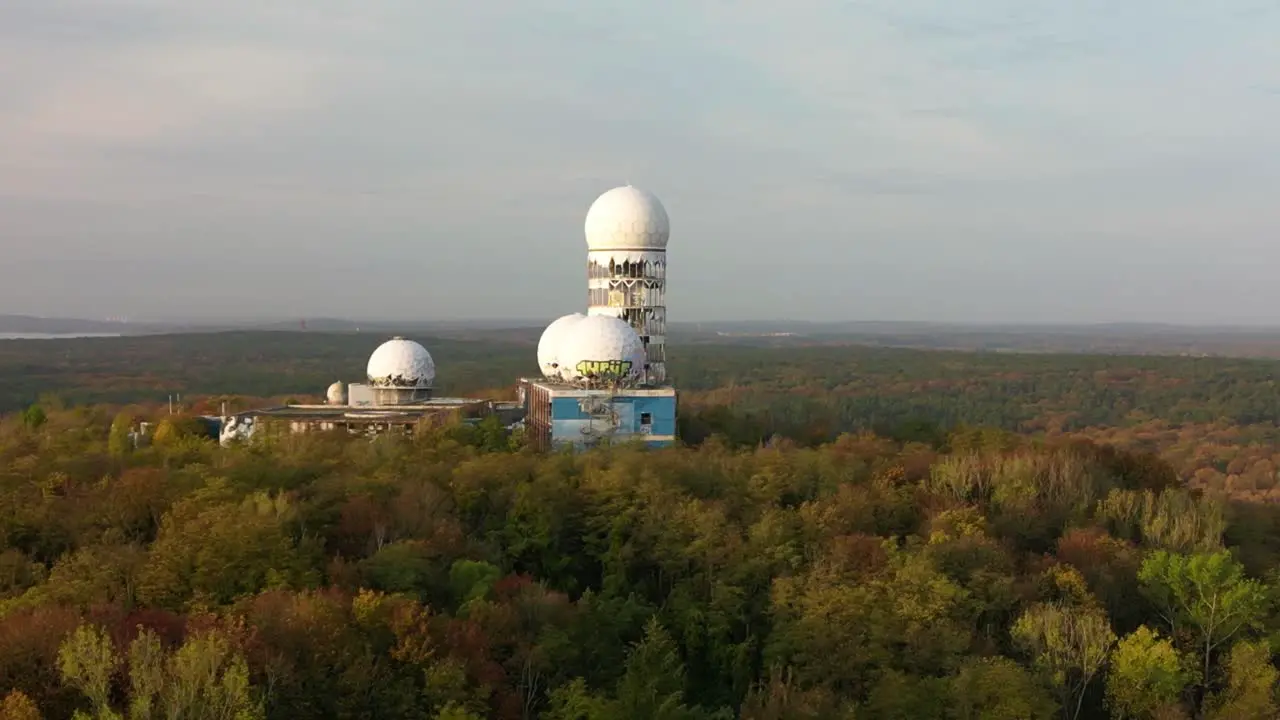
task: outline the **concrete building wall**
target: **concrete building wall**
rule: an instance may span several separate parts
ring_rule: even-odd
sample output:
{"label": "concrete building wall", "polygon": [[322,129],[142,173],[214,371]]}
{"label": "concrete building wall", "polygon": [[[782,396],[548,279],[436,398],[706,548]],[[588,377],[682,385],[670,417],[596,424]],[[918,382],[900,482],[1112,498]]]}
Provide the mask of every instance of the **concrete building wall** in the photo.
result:
{"label": "concrete building wall", "polygon": [[530,393],[529,429],[543,437],[535,438],[536,444],[553,446],[569,444],[584,447],[604,442],[624,442],[640,439],[653,446],[666,446],[675,443],[676,427],[676,395],[673,389],[620,390],[611,393],[570,388],[538,388],[537,392]]}

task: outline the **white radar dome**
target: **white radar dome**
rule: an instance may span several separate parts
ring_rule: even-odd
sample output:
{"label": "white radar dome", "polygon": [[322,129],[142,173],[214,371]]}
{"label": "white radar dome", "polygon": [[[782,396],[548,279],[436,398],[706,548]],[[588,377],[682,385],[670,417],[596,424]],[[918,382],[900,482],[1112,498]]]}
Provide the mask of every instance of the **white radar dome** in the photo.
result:
{"label": "white radar dome", "polygon": [[345,405],[347,401],[347,392],[344,382],[338,381],[330,385],[326,393],[326,399],[328,404],[333,405]]}
{"label": "white radar dome", "polygon": [[623,320],[609,315],[590,315],[578,321],[570,327],[561,341],[559,355],[560,377],[569,382],[589,380],[608,382],[613,381],[633,381],[642,377],[646,358],[645,347],[635,330]]}
{"label": "white radar dome", "polygon": [[581,313],[574,313],[560,317],[549,324],[540,337],[537,349],[538,366],[545,377],[559,377],[559,352],[565,338],[571,331],[572,327],[586,316]]}
{"label": "white radar dome", "polygon": [[367,367],[367,376],[369,384],[377,387],[425,389],[430,388],[435,376],[435,366],[432,358],[425,348],[419,343],[399,337],[395,337],[379,346],[370,357]]}
{"label": "white radar dome", "polygon": [[661,202],[651,193],[628,185],[610,190],[601,195],[591,206],[587,214],[584,227],[588,250],[665,250],[670,232],[669,218]]}

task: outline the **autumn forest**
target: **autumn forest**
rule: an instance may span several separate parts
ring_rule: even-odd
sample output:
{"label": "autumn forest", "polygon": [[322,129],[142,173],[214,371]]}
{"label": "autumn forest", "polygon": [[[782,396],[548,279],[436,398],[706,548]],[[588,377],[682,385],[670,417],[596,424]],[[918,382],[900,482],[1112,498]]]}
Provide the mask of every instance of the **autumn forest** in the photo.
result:
{"label": "autumn forest", "polygon": [[[245,445],[221,448],[190,417],[216,408],[315,397],[330,381],[358,377],[371,340],[354,334],[227,333],[0,343],[0,635],[0,719],[351,718],[603,720],[607,718],[843,719],[1276,718],[1280,708],[1280,531],[1277,360],[1229,358],[990,353],[819,345],[691,343],[672,350],[672,373],[681,391],[681,447],[659,451],[622,444],[581,453],[536,453],[495,422],[450,425],[371,440],[324,434],[263,436]],[[443,393],[501,395],[532,364],[530,343],[486,338],[430,339]],[[136,448],[127,433],[138,419],[158,423],[153,442]]]}

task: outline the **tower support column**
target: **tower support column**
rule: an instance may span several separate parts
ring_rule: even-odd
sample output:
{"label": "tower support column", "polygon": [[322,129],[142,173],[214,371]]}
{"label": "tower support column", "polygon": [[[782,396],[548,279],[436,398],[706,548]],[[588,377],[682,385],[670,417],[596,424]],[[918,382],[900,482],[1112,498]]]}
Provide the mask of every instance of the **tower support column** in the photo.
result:
{"label": "tower support column", "polygon": [[626,321],[638,334],[645,346],[646,356],[645,381],[651,384],[662,384],[666,382],[666,365],[665,346],[666,324],[665,290],[666,282],[666,253],[664,249],[647,248],[640,250],[593,250],[588,253],[588,315],[612,315]]}

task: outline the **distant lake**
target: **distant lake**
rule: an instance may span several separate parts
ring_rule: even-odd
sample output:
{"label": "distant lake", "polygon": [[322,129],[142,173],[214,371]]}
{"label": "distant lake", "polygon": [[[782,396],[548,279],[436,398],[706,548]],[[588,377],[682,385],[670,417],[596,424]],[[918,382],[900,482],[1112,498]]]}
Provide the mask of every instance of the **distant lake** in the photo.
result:
{"label": "distant lake", "polygon": [[0,333],[0,340],[43,339],[41,340],[54,339],[90,338],[95,337],[120,337],[120,333]]}

